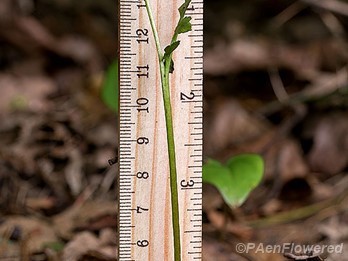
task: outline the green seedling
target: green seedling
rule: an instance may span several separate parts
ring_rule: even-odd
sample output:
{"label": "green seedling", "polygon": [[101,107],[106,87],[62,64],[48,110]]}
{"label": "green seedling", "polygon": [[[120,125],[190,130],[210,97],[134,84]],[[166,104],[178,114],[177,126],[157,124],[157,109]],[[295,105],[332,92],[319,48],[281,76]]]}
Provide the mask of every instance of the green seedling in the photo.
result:
{"label": "green seedling", "polygon": [[260,183],[263,176],[264,168],[264,162],[260,155],[253,154],[246,154],[233,157],[223,164],[218,161],[210,159],[203,167],[203,182],[208,183],[214,186],[218,189],[226,203],[232,208],[236,208],[243,204],[252,190]]}
{"label": "green seedling", "polygon": [[118,82],[118,60],[115,60],[108,68],[105,74],[101,93],[101,97],[103,101],[112,111],[117,112],[118,112],[119,100],[118,87],[119,89]]}

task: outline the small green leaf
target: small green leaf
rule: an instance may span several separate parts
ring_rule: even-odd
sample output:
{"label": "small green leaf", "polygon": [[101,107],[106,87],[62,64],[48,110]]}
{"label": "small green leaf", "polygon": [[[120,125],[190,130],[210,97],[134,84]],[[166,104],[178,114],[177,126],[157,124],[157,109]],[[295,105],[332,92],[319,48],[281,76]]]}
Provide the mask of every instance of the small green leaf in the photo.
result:
{"label": "small green leaf", "polygon": [[[175,50],[179,46],[180,42],[181,41],[176,41],[172,43],[165,48],[165,53],[163,57],[163,61],[165,62]],[[169,69],[169,73],[173,73],[174,71],[174,62],[172,58],[171,60]]]}
{"label": "small green leaf", "polygon": [[167,46],[165,49],[164,60],[167,56],[168,57],[176,50],[180,43],[180,41],[175,41],[177,42],[174,42]]}
{"label": "small green leaf", "polygon": [[191,1],[192,0],[185,0],[185,2],[180,6],[178,10],[179,10],[180,15],[180,19],[183,18],[189,5]]}
{"label": "small green leaf", "polygon": [[105,74],[101,93],[101,97],[103,101],[109,108],[115,112],[118,112],[119,100],[118,87],[119,89],[118,82],[118,61],[116,60],[109,66]]}
{"label": "small green leaf", "polygon": [[214,185],[220,192],[226,203],[232,207],[238,207],[244,203],[250,193],[260,182],[262,178],[264,170],[264,164],[263,160],[259,155],[253,154],[245,154],[236,156],[227,161],[226,166],[215,160],[209,160],[203,167],[203,182]]}
{"label": "small green leaf", "polygon": [[191,20],[192,18],[187,16],[183,18],[179,21],[179,22],[175,30],[177,34],[180,34],[188,32],[192,30]]}

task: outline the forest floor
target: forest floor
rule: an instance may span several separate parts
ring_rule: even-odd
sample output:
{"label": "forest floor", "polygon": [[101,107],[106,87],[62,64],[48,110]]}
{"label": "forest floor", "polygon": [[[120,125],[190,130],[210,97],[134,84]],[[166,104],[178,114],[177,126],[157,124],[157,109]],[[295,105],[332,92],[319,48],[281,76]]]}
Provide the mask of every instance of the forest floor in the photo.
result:
{"label": "forest floor", "polygon": [[[274,246],[290,247],[297,245],[336,247],[337,252],[326,249],[317,259],[303,256],[316,253],[301,253],[302,257],[294,256],[292,260],[317,260],[340,261],[348,260],[348,75],[347,67],[348,57],[348,4],[343,1],[283,0],[279,1],[267,0],[206,0],[205,4],[204,101],[204,155],[222,162],[239,153],[258,153],[264,158],[266,167],[263,181],[239,209],[230,209],[215,188],[205,184],[203,194],[203,260],[210,261],[240,260],[271,261],[286,260],[282,253],[273,253]],[[93,1],[53,0],[1,0],[0,6],[0,260],[41,260],[117,260],[117,186],[116,182],[117,166],[109,166],[108,160],[115,157],[117,149],[117,115],[105,106],[100,95],[105,72],[117,56],[117,7],[114,0]],[[245,244],[251,251],[244,251],[239,244]]]}

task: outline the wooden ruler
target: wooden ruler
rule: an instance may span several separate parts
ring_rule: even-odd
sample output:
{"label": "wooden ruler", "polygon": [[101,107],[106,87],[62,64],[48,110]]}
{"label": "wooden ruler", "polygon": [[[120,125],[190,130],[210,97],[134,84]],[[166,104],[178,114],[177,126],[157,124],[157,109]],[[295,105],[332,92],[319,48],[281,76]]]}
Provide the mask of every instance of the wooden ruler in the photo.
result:
{"label": "wooden ruler", "polygon": [[[169,177],[169,168],[164,110],[163,105],[158,58],[149,20],[143,0],[120,0],[120,91],[119,186],[119,261],[161,261],[166,260],[173,261],[173,241]],[[203,103],[203,0],[193,0],[190,5],[186,14],[192,17],[192,31],[179,36],[180,44],[173,57],[175,70],[171,77],[171,98],[173,113],[178,179],[182,260],[202,260],[202,183]],[[162,46],[169,44],[179,17],[178,9],[184,0],[150,0],[151,6]]]}

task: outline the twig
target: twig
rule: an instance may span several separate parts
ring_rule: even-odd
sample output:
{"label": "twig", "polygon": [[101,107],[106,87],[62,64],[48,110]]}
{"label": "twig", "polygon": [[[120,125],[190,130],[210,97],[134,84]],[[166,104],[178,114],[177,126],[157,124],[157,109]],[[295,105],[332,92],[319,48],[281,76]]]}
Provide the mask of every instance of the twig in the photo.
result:
{"label": "twig", "polygon": [[334,0],[300,0],[303,2],[310,5],[324,9],[325,9],[332,12],[346,16],[348,16],[348,4],[345,3],[340,1]]}
{"label": "twig", "polygon": [[253,221],[248,222],[247,225],[254,227],[263,227],[271,225],[275,225],[279,224],[288,223],[292,221],[303,219],[312,216],[320,211],[331,208],[336,208],[346,203],[345,201],[348,197],[348,191],[346,190],[333,198],[325,200],[324,201],[307,206],[297,209],[280,213],[273,216]]}
{"label": "twig", "polygon": [[275,28],[279,28],[284,24],[290,20],[295,16],[301,12],[305,7],[304,5],[299,2],[295,2],[289,6],[284,10],[272,19],[273,21],[273,25]]}
{"label": "twig", "polygon": [[268,71],[270,78],[271,84],[274,92],[276,96],[281,103],[289,98],[289,97],[288,93],[287,93],[281,78],[279,74],[279,72],[277,68],[272,68],[268,70]]}
{"label": "twig", "polygon": [[314,83],[303,90],[303,91],[290,95],[288,99],[284,100],[281,102],[277,100],[266,105],[259,110],[258,113],[263,114],[270,114],[275,112],[281,109],[285,106],[291,106],[302,103],[317,100],[321,98],[332,94],[339,90],[343,90],[347,89],[348,78],[347,67],[344,67],[337,72],[337,73],[329,75],[319,76],[320,78]]}

